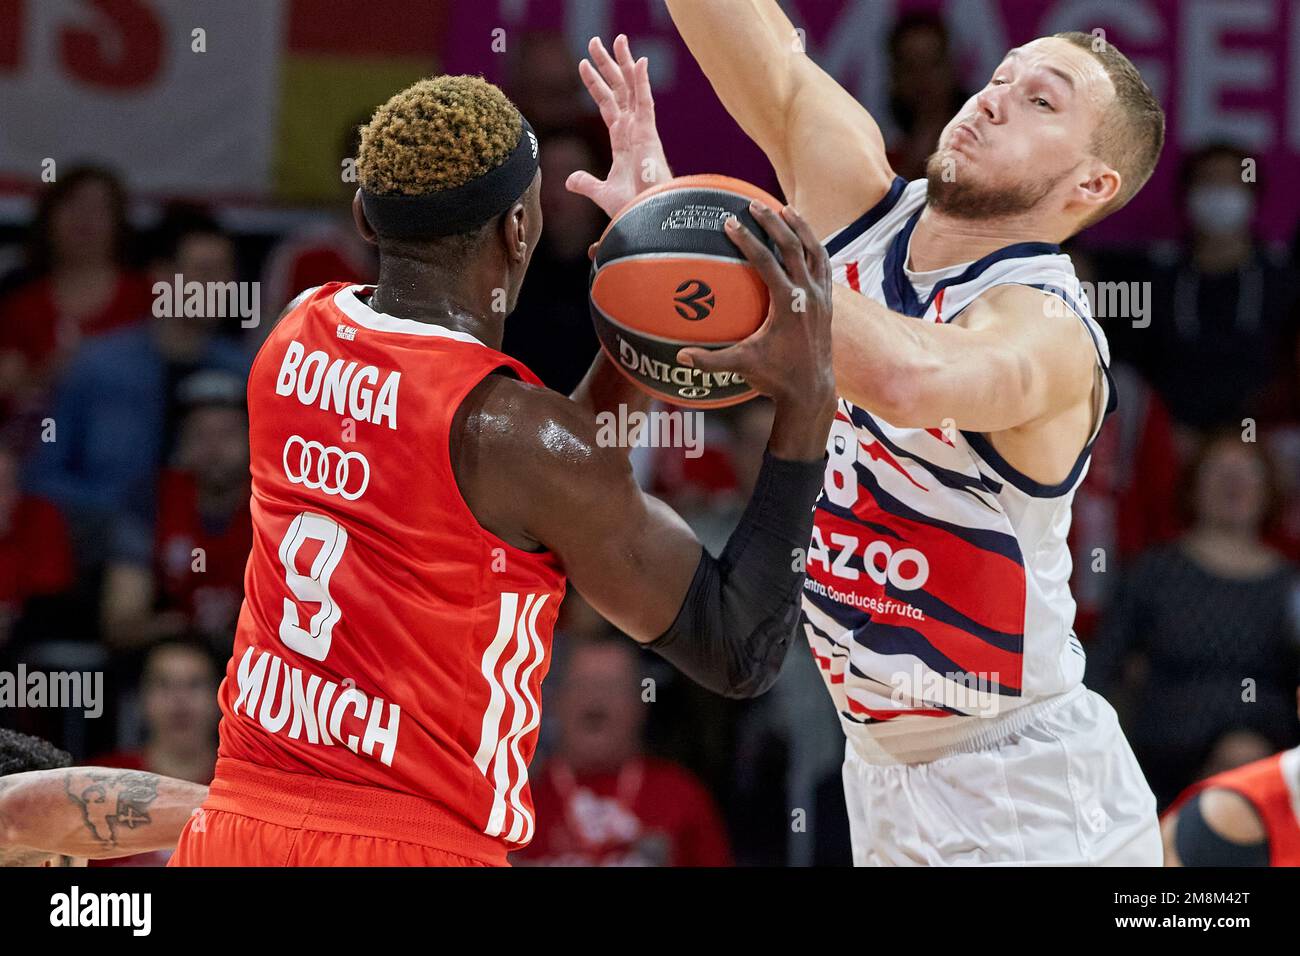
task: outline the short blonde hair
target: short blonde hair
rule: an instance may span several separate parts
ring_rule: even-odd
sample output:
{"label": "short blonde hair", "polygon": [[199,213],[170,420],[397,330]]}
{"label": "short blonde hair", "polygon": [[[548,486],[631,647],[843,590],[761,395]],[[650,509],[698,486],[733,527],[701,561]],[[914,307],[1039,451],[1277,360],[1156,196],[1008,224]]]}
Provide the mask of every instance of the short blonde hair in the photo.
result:
{"label": "short blonde hair", "polygon": [[1093,140],[1093,150],[1098,157],[1121,174],[1122,181],[1120,192],[1088,225],[1105,217],[1125,206],[1149,179],[1158,161],[1165,140],[1165,115],[1159,103],[1130,59],[1102,37],[1076,31],[1059,33],[1054,36],[1088,51],[1103,66],[1115,89],[1115,99],[1100,120]]}
{"label": "short blonde hair", "polygon": [[360,185],[369,192],[384,195],[422,195],[460,186],[502,164],[518,143],[523,127],[519,111],[498,87],[477,76],[445,75],[422,80],[391,97],[362,130],[356,168]]}

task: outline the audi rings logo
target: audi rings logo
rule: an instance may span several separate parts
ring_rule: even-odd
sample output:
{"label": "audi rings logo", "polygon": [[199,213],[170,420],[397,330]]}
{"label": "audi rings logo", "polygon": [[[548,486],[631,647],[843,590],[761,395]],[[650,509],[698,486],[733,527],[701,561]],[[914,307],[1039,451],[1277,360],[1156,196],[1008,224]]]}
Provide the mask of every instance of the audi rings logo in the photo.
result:
{"label": "audi rings logo", "polygon": [[370,466],[364,455],[355,451],[346,452],[337,447],[324,445],[316,441],[308,441],[294,434],[286,442],[283,454],[283,463],[286,476],[291,483],[301,484],[310,489],[317,489],[328,495],[339,495],[347,501],[357,500],[367,489],[370,476]]}

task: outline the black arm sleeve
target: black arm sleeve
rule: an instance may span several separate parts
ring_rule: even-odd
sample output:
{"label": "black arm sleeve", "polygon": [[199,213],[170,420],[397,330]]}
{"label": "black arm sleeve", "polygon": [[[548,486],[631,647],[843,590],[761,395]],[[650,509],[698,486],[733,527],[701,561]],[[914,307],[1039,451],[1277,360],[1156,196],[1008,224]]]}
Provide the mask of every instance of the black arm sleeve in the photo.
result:
{"label": "black arm sleeve", "polygon": [[1252,844],[1241,844],[1230,841],[1215,831],[1204,818],[1200,804],[1203,793],[1198,793],[1179,811],[1174,837],[1175,848],[1181,863],[1186,867],[1215,866],[1250,867],[1268,867],[1270,858],[1268,839]]}
{"label": "black arm sleeve", "polygon": [[687,594],[672,626],[648,646],[705,688],[731,698],[754,697],[766,691],[776,679],[797,628],[807,552],[812,529],[814,504],[823,482],[824,462],[797,462],[778,459],[766,453],[749,505],[719,558],[704,551]]}

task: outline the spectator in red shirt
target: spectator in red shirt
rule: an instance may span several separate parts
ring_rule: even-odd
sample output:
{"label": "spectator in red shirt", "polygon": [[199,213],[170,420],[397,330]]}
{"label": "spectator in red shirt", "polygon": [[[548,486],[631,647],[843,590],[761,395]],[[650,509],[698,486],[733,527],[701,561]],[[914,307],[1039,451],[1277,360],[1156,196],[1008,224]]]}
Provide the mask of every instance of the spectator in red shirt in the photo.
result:
{"label": "spectator in red shirt", "polygon": [[28,263],[31,278],[0,300],[0,401],[12,409],[35,402],[48,386],[64,358],[71,353],[81,339],[138,322],[151,312],[152,292],[147,276],[125,266],[127,226],[125,193],[119,179],[107,169],[85,166],[66,172],[41,195],[32,227]]}
{"label": "spectator in red shirt", "polygon": [[541,766],[532,783],[537,828],[531,845],[511,857],[516,865],[650,866],[730,866],[732,861],[726,832],[712,798],[696,778],[675,763],[642,754],[642,732],[647,711],[638,677],[637,650],[624,640],[607,637],[573,645],[561,684],[549,714],[558,717],[559,738],[556,753]]}
{"label": "spectator in red shirt", "polygon": [[[206,785],[211,783],[215,767],[219,713],[216,698],[221,669],[205,646],[188,640],[171,640],[160,643],[150,650],[144,661],[141,677],[139,701],[145,728],[145,739],[142,747],[114,752],[89,761],[91,765],[146,771],[164,776]],[[157,851],[92,863],[98,866],[164,866],[171,851]]]}
{"label": "spectator in red shirt", "polygon": [[124,516],[115,534],[115,555],[106,572],[102,623],[108,641],[121,648],[138,647],[160,638],[191,632],[205,637],[217,653],[228,654],[243,595],[243,575],[251,545],[248,426],[241,381],[223,372],[207,371],[193,375],[179,387],[183,416],[174,463],[159,479],[158,506],[153,529]]}
{"label": "spectator in red shirt", "polygon": [[[70,591],[74,583],[73,561],[66,524],[57,507],[45,499],[22,493],[19,486],[17,458],[11,448],[0,446],[0,647],[4,646],[15,632],[39,618],[57,614],[55,599]],[[36,627],[31,637],[48,636],[48,628]]]}

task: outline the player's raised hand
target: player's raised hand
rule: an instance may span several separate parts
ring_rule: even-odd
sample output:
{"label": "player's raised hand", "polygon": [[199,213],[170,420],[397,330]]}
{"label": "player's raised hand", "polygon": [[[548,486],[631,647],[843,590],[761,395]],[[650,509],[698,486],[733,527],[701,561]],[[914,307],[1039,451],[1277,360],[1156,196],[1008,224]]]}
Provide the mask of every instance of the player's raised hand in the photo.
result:
{"label": "player's raised hand", "polygon": [[733,346],[715,350],[693,347],[679,350],[678,360],[701,370],[738,372],[758,391],[775,399],[779,419],[783,411],[810,416],[809,432],[820,432],[824,442],[823,418],[827,429],[836,404],[832,357],[832,312],[831,269],[827,253],[806,222],[788,205],[779,214],[758,200],[750,204],[750,211],[780,254],[780,259],[734,216],[725,223],[726,232],[767,284],[770,300],[768,315],[760,328]]}
{"label": "player's raised hand", "polygon": [[611,217],[640,192],[671,177],[656,126],[646,58],[633,59],[626,35],[621,34],[614,40],[612,57],[599,37],[593,37],[588,46],[590,57],[579,64],[579,73],[609,131],[613,161],[608,176],[601,181],[587,171],[575,171],[566,182],[566,188],[590,199]]}

